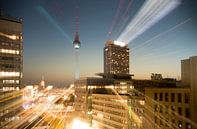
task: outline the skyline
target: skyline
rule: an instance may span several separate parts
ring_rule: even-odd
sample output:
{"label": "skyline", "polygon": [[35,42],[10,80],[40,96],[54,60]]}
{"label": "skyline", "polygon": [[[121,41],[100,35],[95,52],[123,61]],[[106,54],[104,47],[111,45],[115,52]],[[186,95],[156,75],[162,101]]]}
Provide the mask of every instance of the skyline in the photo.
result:
{"label": "skyline", "polygon": [[[104,44],[108,38],[108,33],[116,12],[119,2],[118,0],[100,1],[93,1],[89,0],[85,3],[78,1],[65,1],[61,0],[49,2],[39,0],[27,2],[27,1],[14,2],[2,0],[1,4],[3,12],[12,16],[16,16],[23,17],[24,27],[23,25],[24,51],[24,83],[34,83],[39,81],[43,75],[49,83],[65,82],[69,83],[73,81],[74,77],[74,51],[72,41],[74,40],[75,22],[75,9],[77,4],[79,7],[79,31],[81,42],[80,57],[79,61],[80,67],[80,72],[82,77],[92,76],[96,73],[103,72],[103,52]],[[168,15],[138,37],[128,45],[131,50],[130,57],[130,73],[135,74],[134,78],[146,79],[151,77],[151,73],[161,73],[165,77],[172,77],[177,78],[180,74],[180,60],[187,58],[187,57],[197,55],[197,43],[195,42],[197,39],[196,14],[191,14],[196,11],[195,7],[196,3],[195,0],[187,1],[186,0]],[[138,1],[133,0],[128,14],[129,20],[133,17],[142,5],[143,1]],[[117,39],[121,31],[122,31],[120,27],[124,20],[124,19],[119,18],[118,23],[114,28],[115,33],[110,37],[113,39]],[[130,0],[125,0],[122,9],[126,8]],[[124,14],[125,10],[123,10],[120,14]],[[34,81],[30,79],[34,77]],[[102,11],[98,11],[99,8]],[[129,22],[130,20],[124,21]]]}

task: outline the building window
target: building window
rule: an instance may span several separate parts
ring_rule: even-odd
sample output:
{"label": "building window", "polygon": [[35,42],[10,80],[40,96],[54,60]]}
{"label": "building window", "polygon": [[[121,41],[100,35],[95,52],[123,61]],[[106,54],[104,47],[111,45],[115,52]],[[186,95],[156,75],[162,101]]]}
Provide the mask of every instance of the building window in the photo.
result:
{"label": "building window", "polygon": [[182,115],[182,108],[180,107],[178,107],[178,111],[179,115]]}
{"label": "building window", "polygon": [[185,110],[185,114],[186,118],[189,118],[190,116],[189,112],[189,108],[186,108]]}
{"label": "building window", "polygon": [[157,100],[157,93],[154,93],[154,100]]}
{"label": "building window", "polygon": [[174,102],[175,100],[175,94],[173,93],[171,93],[171,101]]}
{"label": "building window", "polygon": [[165,124],[166,122],[166,127],[169,127],[169,122],[167,118],[166,120]]}
{"label": "building window", "polygon": [[19,84],[19,80],[14,81],[18,84]]}
{"label": "building window", "polygon": [[191,124],[186,122],[186,129],[191,129]]}
{"label": "building window", "polygon": [[178,127],[181,128],[182,128],[182,121],[178,121]]}
{"label": "building window", "polygon": [[11,54],[17,54],[18,55],[19,54],[19,50],[15,50],[5,49],[0,49],[0,53]]}
{"label": "building window", "polygon": [[159,111],[158,110],[158,106],[156,104],[155,106],[155,112]]}
{"label": "building window", "polygon": [[188,105],[189,101],[189,94],[187,92],[185,95],[185,103],[187,103]]}
{"label": "building window", "polygon": [[163,111],[163,108],[160,104],[160,113],[164,112]]}
{"label": "building window", "polygon": [[172,127],[174,127],[175,121],[176,120],[172,119]]}
{"label": "building window", "polygon": [[163,95],[164,94],[160,93],[160,101],[164,100],[163,99]]}
{"label": "building window", "polygon": [[162,119],[160,119],[160,125],[163,125]]}
{"label": "building window", "polygon": [[7,72],[1,71],[0,73],[0,77],[16,77],[20,76],[20,72]]}
{"label": "building window", "polygon": [[178,103],[181,103],[182,98],[181,93],[178,93]]}
{"label": "building window", "polygon": [[165,113],[168,114],[168,106],[166,106],[165,109]]}
{"label": "building window", "polygon": [[168,101],[168,93],[165,93],[165,101]]}
{"label": "building window", "polygon": [[174,116],[175,112],[175,106],[170,107],[172,108],[172,113]]}
{"label": "building window", "polygon": [[157,123],[157,117],[155,115],[155,123]]}

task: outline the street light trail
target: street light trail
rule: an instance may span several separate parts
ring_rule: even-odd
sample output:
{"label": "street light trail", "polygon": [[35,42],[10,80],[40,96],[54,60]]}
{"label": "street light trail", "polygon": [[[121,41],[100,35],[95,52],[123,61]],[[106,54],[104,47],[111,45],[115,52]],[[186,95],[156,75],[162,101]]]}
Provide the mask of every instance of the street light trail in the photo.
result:
{"label": "street light trail", "polygon": [[132,41],[143,33],[148,29],[151,27],[168,14],[180,4],[180,1],[178,0],[164,0],[166,1],[160,0],[147,0],[141,8],[136,15],[131,21],[125,29],[121,34],[118,39],[119,41],[123,41],[127,43],[133,42]]}
{"label": "street light trail", "polygon": [[[56,116],[58,114],[58,112],[55,113],[55,115],[53,114],[53,119],[52,119],[48,123],[50,125],[56,119]],[[69,87],[69,89],[63,92],[63,94],[62,94],[63,97],[68,92],[69,92],[69,90],[71,90],[72,87]],[[63,101],[59,104],[61,108],[62,106],[65,106],[63,105]],[[60,99],[61,97],[59,97]],[[58,122],[58,124],[60,123]],[[67,112],[66,113],[67,114]],[[60,109],[61,110],[61,109]],[[50,112],[50,111],[49,111]],[[52,113],[51,113],[52,114]],[[54,116],[55,116],[55,117]],[[64,118],[63,118],[64,119]],[[50,127],[51,127],[51,126]]]}

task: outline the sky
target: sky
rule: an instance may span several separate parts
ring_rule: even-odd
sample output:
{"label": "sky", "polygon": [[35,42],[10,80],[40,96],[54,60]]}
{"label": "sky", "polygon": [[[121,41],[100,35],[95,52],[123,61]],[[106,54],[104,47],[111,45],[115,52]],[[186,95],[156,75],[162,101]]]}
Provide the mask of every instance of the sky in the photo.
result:
{"label": "sky", "polygon": [[[74,51],[72,42],[73,42],[75,30],[75,18],[78,11],[79,17],[79,30],[81,45],[79,52],[80,77],[90,77],[95,76],[95,73],[103,72],[103,48],[107,39],[117,39],[120,34],[136,14],[145,1],[146,0],[49,0],[1,0],[0,3],[4,15],[23,18],[24,60],[23,70],[24,74],[24,83],[28,84],[37,83],[40,81],[43,75],[48,84],[61,85],[72,83],[74,79],[75,63]],[[165,77],[170,77],[180,79],[181,75],[181,68],[180,61],[189,57],[197,55],[197,15],[196,0],[182,0],[180,5],[161,20],[131,42],[127,45],[131,49],[130,56],[130,73],[134,74],[134,79],[149,79],[152,72],[153,73],[161,73]],[[111,36],[109,36],[109,31],[111,32]]]}

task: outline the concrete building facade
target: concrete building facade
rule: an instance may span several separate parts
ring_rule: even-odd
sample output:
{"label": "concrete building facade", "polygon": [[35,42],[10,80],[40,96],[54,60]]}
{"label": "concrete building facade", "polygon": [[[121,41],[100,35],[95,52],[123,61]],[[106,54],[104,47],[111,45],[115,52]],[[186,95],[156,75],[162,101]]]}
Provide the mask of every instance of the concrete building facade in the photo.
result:
{"label": "concrete building facade", "polygon": [[[93,126],[97,126],[101,129],[112,128],[123,129],[128,129],[131,125],[131,119],[129,119],[129,109],[128,104],[130,101],[130,97],[128,93],[133,87],[132,85],[132,81],[130,80],[120,80],[109,78],[84,78],[86,79],[82,79],[75,81],[75,93],[77,97],[75,104],[75,109],[85,120],[85,118],[90,120],[89,121]],[[102,117],[104,119],[101,121]]]}
{"label": "concrete building facade", "polygon": [[181,75],[182,84],[186,86],[189,86],[191,89],[191,102],[192,118],[192,122],[193,120],[196,124],[197,122],[197,109],[196,111],[197,103],[197,93],[196,95],[197,91],[197,56],[193,56],[188,59],[182,60],[181,63],[181,73],[182,77]]}
{"label": "concrete building facade", "polygon": [[102,94],[93,94],[92,97],[92,115],[93,119],[92,122],[93,126],[95,124],[101,129],[128,129],[129,116],[127,102],[128,104],[129,97],[126,95],[118,95]]}
{"label": "concrete building facade", "polygon": [[190,59],[184,59],[186,60],[181,60],[181,78],[182,84],[189,87],[190,85]]}
{"label": "concrete building facade", "polygon": [[191,119],[191,110],[190,105],[191,107],[190,89],[188,88],[177,88],[179,87],[173,88],[161,88],[157,87],[159,88],[145,88],[145,104],[144,108],[145,110],[145,114],[144,115],[146,120],[143,124],[148,128],[155,129],[172,129],[176,128],[185,129],[191,129],[192,127],[190,119]]}

